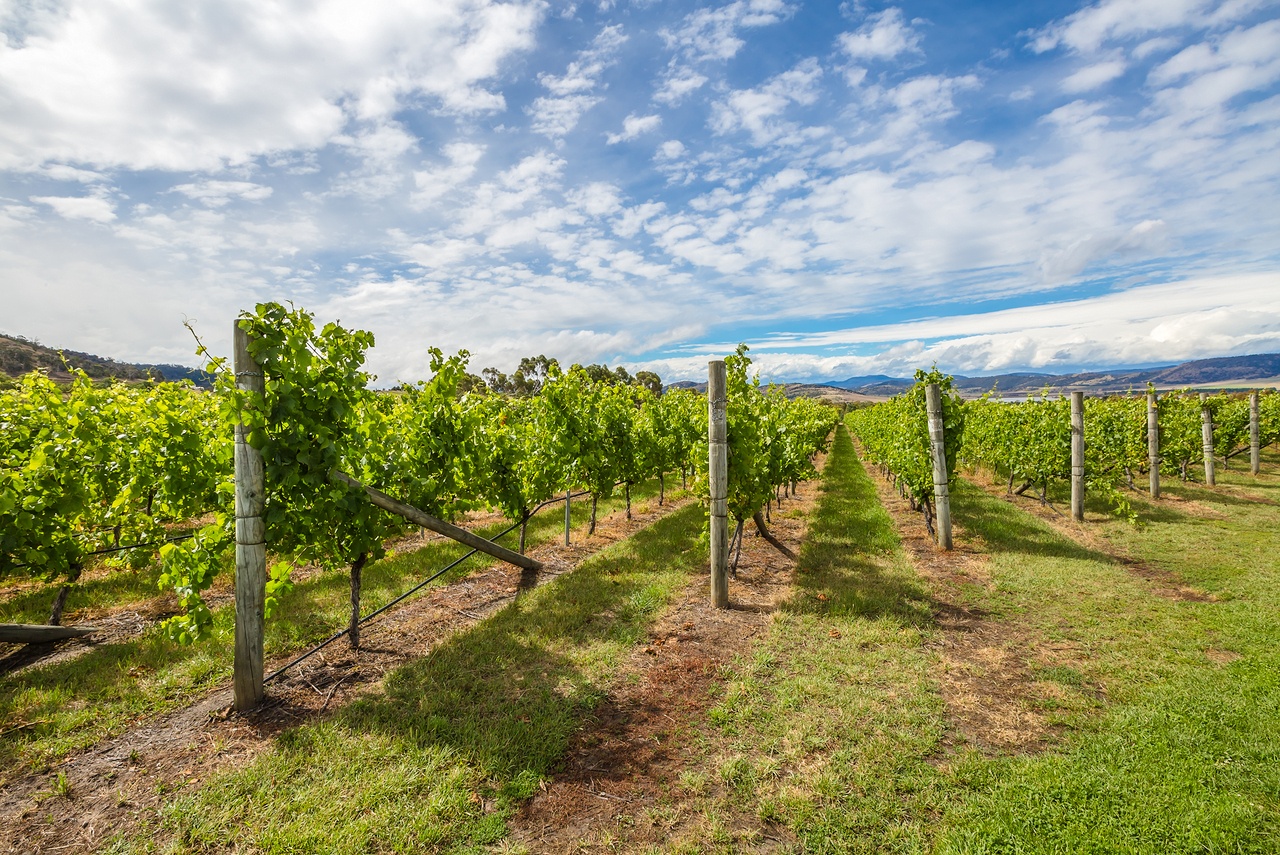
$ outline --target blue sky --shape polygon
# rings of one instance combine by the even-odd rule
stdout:
[[[1261,0],[1120,0],[1000,3],[598,2],[154,0],[0,0],[0,331],[131,361],[195,363],[186,318],[216,350],[226,351],[234,312],[263,299],[287,300],[377,335],[369,363],[385,383],[427,376],[427,345],[472,352],[472,368],[512,368],[524,354],[651,368],[669,380],[702,377],[706,362],[747,341],[765,379],[836,379],[868,373],[905,374],[929,363],[963,374],[1141,365],[1280,349],[1280,2]]]

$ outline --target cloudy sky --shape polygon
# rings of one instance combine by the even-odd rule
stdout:
[[[236,310],[266,299],[286,300],[377,335],[370,366],[387,382],[425,378],[428,345],[472,351],[472,367],[512,368],[524,354],[652,368],[669,380],[704,376],[706,360],[747,341],[767,379],[838,379],[864,373],[902,374],[933,362],[955,374],[1129,366],[1280,350],[1280,1],[1202,0],[799,2],[384,0],[0,0],[0,331],[129,361],[197,363],[185,319],[223,353]]]

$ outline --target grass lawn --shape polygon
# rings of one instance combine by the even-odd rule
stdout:
[[[985,759],[959,765],[954,784],[966,791],[944,819],[937,849],[944,852],[1276,852],[1280,843],[1280,628],[1280,534],[1277,507],[1192,487],[1167,486],[1168,493],[1192,495],[1197,503],[1139,503],[1140,527],[1117,521],[1054,526],[968,485],[956,492],[957,520],[988,547],[994,585],[978,602],[1021,623],[1046,644],[1027,648],[1027,664],[1043,679],[1058,682],[1068,702],[1060,714],[1064,730],[1060,746],[1037,756]],[[1276,495],[1274,474],[1258,493]],[[1087,695],[1104,698],[1101,704],[1079,703]],[[1059,655],[1047,657],[1048,641]],[[1062,649],[1075,652],[1063,662]]]

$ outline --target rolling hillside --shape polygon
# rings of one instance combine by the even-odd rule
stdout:
[[[106,379],[113,378],[129,382],[138,382],[155,379],[172,381],[188,379],[201,386],[209,385],[208,375],[200,370],[178,365],[132,364],[77,351],[55,349],[20,336],[0,335],[0,376],[17,377],[34,370],[45,370],[54,380],[70,380],[68,366],[83,371],[93,379]]]

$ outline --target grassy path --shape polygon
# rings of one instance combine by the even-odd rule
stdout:
[[[199,851],[207,847],[276,852],[475,851],[504,837],[507,819],[538,787],[604,693],[621,658],[631,651],[670,597],[707,558],[698,544],[700,509],[692,504],[592,557],[572,573],[526,593],[496,615],[387,676],[381,689],[324,720],[290,730],[243,770],[220,775],[194,793],[174,800],[162,812],[176,851]],[[150,839],[120,840],[120,849],[145,851]]]
[[[901,551],[894,529],[842,428],[838,432],[824,472],[823,488],[798,565],[794,594],[776,615],[767,637],[740,659],[711,718],[717,729],[702,747],[704,773],[688,794],[702,817],[670,851],[729,851],[763,842],[731,835],[735,815],[749,811],[776,825],[789,850],[812,852],[918,851],[927,846],[931,827],[945,802],[939,777],[928,761],[945,729],[943,705],[930,680],[931,656],[924,643],[933,636],[930,594]]]

